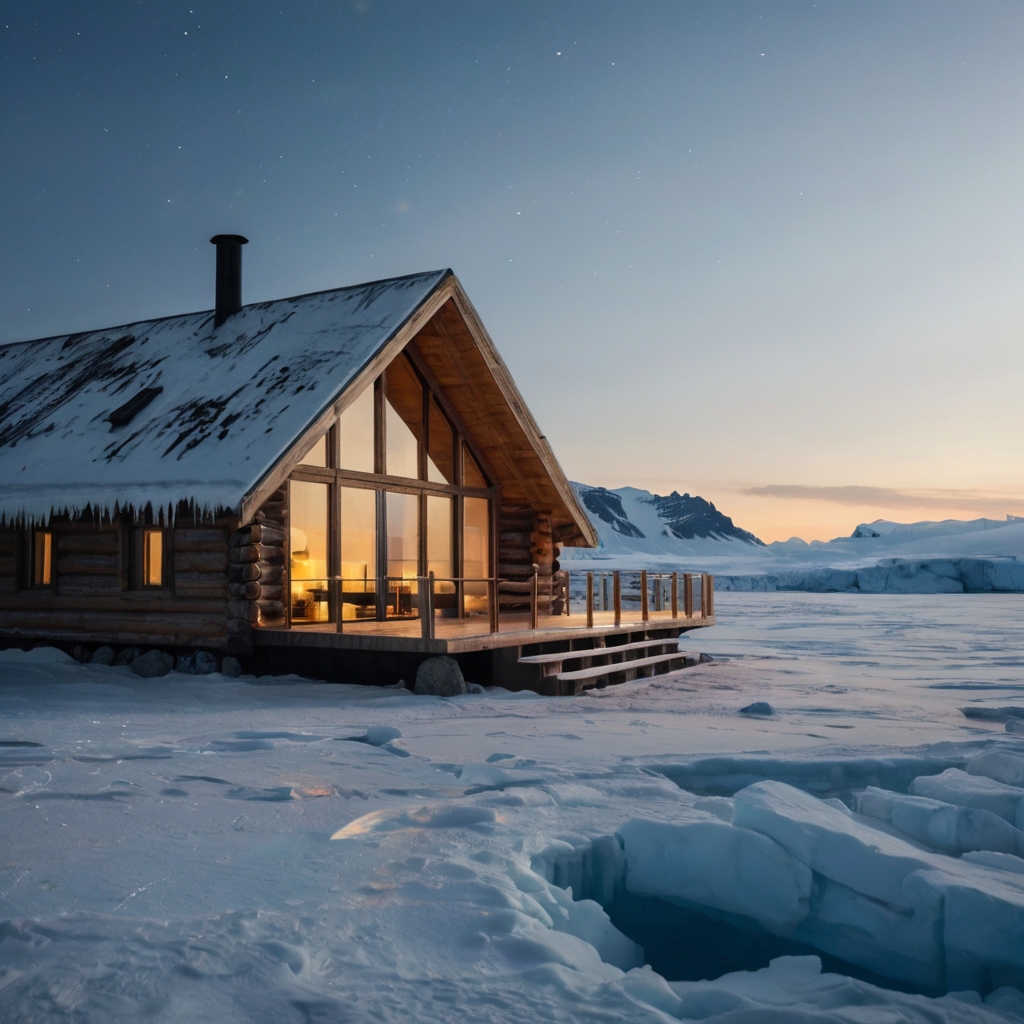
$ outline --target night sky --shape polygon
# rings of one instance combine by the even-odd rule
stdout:
[[[1024,4],[1001,3],[374,2],[6,3],[0,19],[0,343],[212,307],[215,232],[246,234],[243,301],[251,302],[448,266],[460,277],[570,477],[588,483],[701,493],[762,538],[848,534],[859,521],[1024,514],[1024,214]]]

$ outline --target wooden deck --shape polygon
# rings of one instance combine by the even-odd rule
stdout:
[[[674,630],[678,633],[714,625],[714,616],[672,617],[668,612],[653,612],[645,623],[639,613],[624,610],[620,625],[615,625],[613,612],[594,612],[594,625],[588,628],[586,614],[539,616],[538,629],[531,629],[528,615],[502,614],[499,633],[491,633],[485,617],[458,619],[436,618],[434,640],[422,640],[420,619],[401,619],[385,621],[345,622],[343,632],[337,633],[335,623],[295,626],[290,629],[259,629],[255,631],[256,647],[292,647],[434,654],[452,654],[542,644],[554,641],[569,641],[654,630]]]

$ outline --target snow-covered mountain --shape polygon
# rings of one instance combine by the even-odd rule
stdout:
[[[608,553],[646,553],[661,556],[675,554],[684,556],[717,550],[724,543],[738,543],[744,547],[763,546],[763,542],[751,533],[738,527],[711,503],[700,497],[676,492],[664,497],[631,486],[612,490],[573,482],[573,486],[598,532],[601,550]]]
[[[765,544],[701,497],[675,493],[664,497],[633,487],[609,489],[573,483],[600,537],[598,550],[566,549],[561,557],[569,569],[638,569],[706,571],[716,574],[716,585],[722,590],[778,590],[943,593],[990,591],[1024,591],[1024,517],[1007,516],[1005,520],[983,519],[904,524],[883,520],[858,525],[850,536],[808,543],[798,538]]]

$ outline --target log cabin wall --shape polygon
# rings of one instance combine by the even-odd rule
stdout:
[[[286,609],[284,601],[285,540],[287,517],[287,483],[266,501],[250,524],[232,533],[228,541],[228,583],[227,628],[229,649],[242,653],[251,653],[253,646],[252,629],[259,627],[281,627],[286,625]]]
[[[551,518],[550,514],[521,506],[502,506],[499,513],[498,576],[503,581],[500,587],[500,607],[508,611],[525,610],[529,608],[534,563],[538,566],[538,601],[540,614],[548,614],[552,611],[553,593],[553,573],[558,571],[557,557],[559,549],[554,545]]]
[[[117,645],[155,644],[164,646],[226,649],[227,639],[227,566],[229,521],[220,520],[204,525],[184,522],[184,515],[177,521],[183,525],[163,529],[163,586],[140,588],[134,558],[135,539],[143,526],[128,519],[102,522],[56,521],[51,524],[53,551],[51,585],[43,587],[30,586],[28,563],[32,534],[29,530],[9,528],[0,530],[0,640],[41,639]]]
[[[11,603],[17,590],[16,584],[18,571],[18,539],[17,532],[13,529],[0,529],[0,624],[2,624],[4,611]]]

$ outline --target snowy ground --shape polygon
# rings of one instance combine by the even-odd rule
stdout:
[[[53,651],[0,654],[0,1019],[6,1021],[616,1021],[701,1020],[994,1021],[1024,1017],[1024,832],[1024,734],[1010,731],[995,709],[1024,705],[1019,596],[917,597],[785,594],[721,594],[716,607],[722,625],[684,639],[723,660],[665,677],[558,700],[494,691],[447,700],[304,681],[181,676],[143,682],[124,669],[77,665]],[[769,701],[773,717],[743,715],[739,708]],[[990,720],[964,717],[964,706],[989,708]],[[612,926],[601,905],[647,952]],[[640,964],[657,963],[669,980]]]

